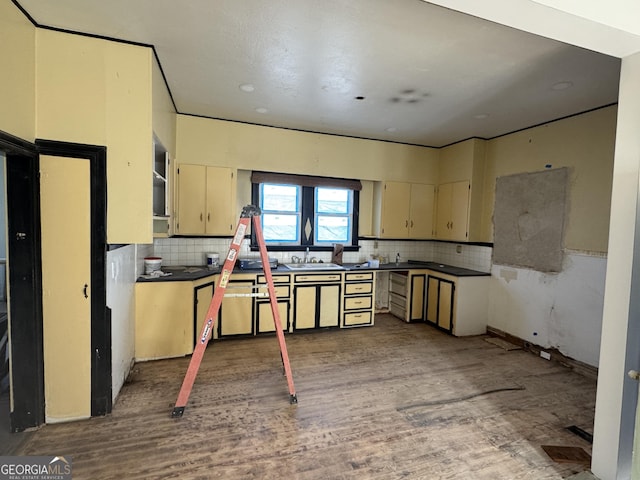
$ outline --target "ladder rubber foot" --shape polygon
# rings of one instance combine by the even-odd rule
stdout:
[[[291,394],[290,397],[290,404],[296,404],[298,403],[297,396],[296,394]]]
[[[172,412],[171,417],[173,418],[177,418],[182,417],[185,409],[185,407],[175,407]]]

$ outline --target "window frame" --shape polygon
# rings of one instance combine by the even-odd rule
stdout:
[[[314,245],[314,241],[316,228],[315,221],[315,190],[316,186],[331,188],[346,188],[345,186],[317,185],[315,186],[305,185],[301,182],[297,182],[293,179],[287,179],[287,181],[280,182],[276,181],[252,182],[251,188],[252,196],[252,204],[259,207],[260,201],[261,183],[269,183],[287,185],[296,185],[302,187],[301,204],[300,245],[277,243],[266,243],[267,250],[272,251],[305,251],[308,247],[310,251],[333,251],[333,244]],[[358,237],[359,199],[359,190],[350,188],[347,189],[352,191],[352,211],[351,244],[344,244],[344,251],[359,251]],[[304,228],[308,218],[314,227],[309,239],[305,239]],[[251,242],[250,247],[251,251],[258,251],[258,246],[253,227],[251,230]]]

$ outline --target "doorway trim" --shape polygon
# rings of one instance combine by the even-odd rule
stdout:
[[[91,389],[91,416],[100,416],[112,412],[112,360],[111,347],[112,337],[110,312],[106,305],[106,255],[107,251],[106,230],[107,187],[106,182],[106,147],[41,139],[36,139],[38,154],[55,156],[87,159],[90,163],[90,188],[91,204],[90,208],[91,248]]]
[[[43,339],[40,218],[40,195],[38,179],[39,163],[37,150],[35,145],[0,130],[0,147],[6,154],[7,228],[7,254],[11,361],[10,359],[12,406],[10,421],[12,433],[41,425],[44,421],[44,384]]]

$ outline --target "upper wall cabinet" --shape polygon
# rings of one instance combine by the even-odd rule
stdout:
[[[377,186],[375,195],[379,214],[374,216],[377,226],[376,230],[380,238],[415,239],[430,239],[433,235],[434,185],[430,185],[401,182],[383,182]]]
[[[481,240],[481,227],[483,207],[483,191],[486,149],[486,141],[479,139],[471,139],[442,149],[439,161],[439,182],[437,198],[436,231],[436,239],[463,242],[472,242]]]
[[[170,207],[171,201],[170,196],[171,164],[169,154],[159,141],[154,135],[154,153],[152,178],[153,186],[153,227],[154,237],[166,237],[170,235],[170,213]]]
[[[443,240],[464,241],[468,241],[469,237],[469,213],[470,185],[469,181],[461,181],[457,182],[449,183],[439,185],[437,196],[436,238]]]
[[[179,164],[177,171],[177,198],[175,228],[175,233],[179,235],[192,235],[225,236],[232,235],[237,221],[235,217],[235,207],[237,176],[236,170],[231,168],[186,164]]]

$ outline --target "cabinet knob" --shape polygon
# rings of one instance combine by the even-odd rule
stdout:
[[[405,227],[408,227],[408,220],[406,220],[405,223]]]
[[[200,220],[202,223],[203,219],[203,215],[201,212],[200,216]]]
[[[411,220],[410,225],[413,229],[414,224],[413,220]]]

